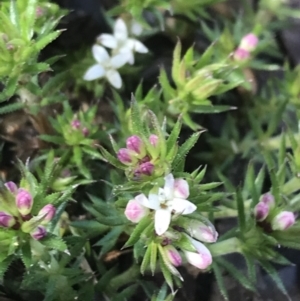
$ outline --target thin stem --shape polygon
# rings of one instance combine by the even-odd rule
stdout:
[[[241,253],[241,242],[235,237],[222,241],[218,242],[212,245],[210,245],[209,249],[214,257],[219,256],[221,256],[232,253]]]

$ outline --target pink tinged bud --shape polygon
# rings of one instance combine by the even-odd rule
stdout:
[[[117,156],[120,162],[126,165],[130,165],[134,160],[134,153],[130,150],[126,148],[122,148],[118,151]]]
[[[274,197],[271,193],[267,193],[263,195],[262,196],[260,200],[260,202],[262,202],[269,206],[269,208],[273,208],[275,205],[275,201]]]
[[[9,228],[13,227],[16,223],[16,221],[14,217],[9,214],[8,214],[4,212],[0,212],[0,226],[2,227]]]
[[[85,126],[82,130],[82,133],[84,137],[87,137],[89,135],[89,131]]]
[[[174,184],[174,197],[176,198],[187,199],[189,195],[189,186],[187,181],[183,179],[175,179]]]
[[[56,211],[56,209],[53,205],[49,204],[45,206],[39,211],[38,216],[45,216],[41,224],[45,224],[44,225],[48,223],[52,220],[55,215]]]
[[[79,129],[81,125],[80,121],[78,120],[73,120],[71,123],[72,128],[75,129]]]
[[[241,48],[237,48],[235,51],[233,56],[236,61],[243,61],[247,60],[250,56],[250,52],[246,50]]]
[[[181,256],[177,250],[177,249],[170,245],[169,245],[165,247],[164,248],[165,252],[167,256],[167,257],[173,266],[174,265],[176,267],[180,266],[182,264],[182,260]]]
[[[194,220],[188,224],[187,232],[188,231],[190,235],[198,240],[208,243],[213,243],[217,241],[218,235],[218,234],[213,224],[209,224],[209,225],[203,223],[199,221]]]
[[[44,12],[43,8],[39,6],[36,8],[36,17],[38,18],[43,16]]]
[[[141,174],[149,176],[152,175],[154,169],[154,165],[153,164],[149,162],[144,162],[146,163],[142,163],[139,167],[139,171]]]
[[[255,206],[254,211],[254,215],[256,220],[260,222],[266,219],[269,213],[269,207],[266,203],[262,202],[260,202]]]
[[[19,189],[17,194],[16,197],[16,205],[18,209],[18,210],[21,214],[22,215],[27,215],[31,212],[32,204],[33,206],[33,201],[32,197],[30,193],[24,189]]]
[[[254,50],[256,47],[259,41],[257,36],[255,34],[251,33],[250,33],[243,37],[240,43],[239,48],[241,48],[250,52]]]
[[[30,235],[31,235],[33,239],[37,240],[41,240],[43,238],[47,235],[47,231],[45,227],[41,226],[38,226],[35,230],[30,233]]]
[[[212,262],[212,256],[210,252],[207,247],[203,244],[195,240],[191,239],[191,241],[196,249],[197,251],[198,252],[193,252],[185,251],[185,255],[189,263],[200,269],[206,269]]]
[[[126,145],[127,149],[131,150],[138,154],[143,154],[145,153],[145,149],[144,144],[141,138],[135,135],[130,137],[126,140]]]
[[[124,213],[128,220],[132,221],[133,223],[137,223],[143,218],[147,215],[149,214],[149,209],[145,207],[141,204],[135,199],[133,199],[129,201],[127,205]]]
[[[18,189],[17,185],[13,182],[12,181],[8,181],[10,182],[7,182],[4,184],[7,189],[12,193],[14,194],[17,193]]]
[[[293,213],[288,211],[284,211],[276,215],[272,221],[272,229],[275,230],[285,230],[292,226],[295,222],[295,217]]]
[[[158,142],[158,136],[153,134],[151,134],[149,138],[149,141],[152,146],[157,146]]]

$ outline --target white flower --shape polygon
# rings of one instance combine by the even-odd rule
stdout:
[[[128,57],[128,63],[133,65],[134,61],[134,52],[143,53],[147,53],[148,49],[139,41],[133,38],[128,38],[128,31],[125,22],[120,18],[115,21],[114,31],[113,35],[109,34],[101,34],[97,39],[97,41],[107,48],[113,49],[113,54],[123,53],[127,53]]]
[[[174,180],[173,174],[170,174],[165,177],[165,183],[164,188],[159,188],[158,194],[154,194],[150,192],[148,200],[144,194],[142,194],[136,197],[136,198],[142,205],[155,211],[154,224],[155,222],[155,230],[158,235],[161,235],[166,232],[170,224],[172,214],[181,214],[185,215],[193,212],[196,210],[196,206],[192,203],[186,199],[189,195],[189,187],[187,181],[180,179]]]
[[[92,48],[92,52],[95,59],[97,63],[89,68],[86,72],[83,78],[88,81],[91,81],[100,78],[106,77],[110,84],[116,88],[120,88],[122,85],[122,81],[121,77],[119,73],[116,69],[117,69],[125,65],[128,60],[128,55],[124,53],[120,54],[110,57],[108,53],[103,46],[95,45]]]

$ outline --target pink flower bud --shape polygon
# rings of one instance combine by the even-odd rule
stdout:
[[[43,8],[39,6],[36,8],[36,17],[39,18],[43,16],[44,12]]]
[[[164,247],[164,250],[170,262],[176,267],[181,265],[182,263],[182,259],[179,253],[176,248],[175,248],[171,245],[166,245],[168,246]]]
[[[179,178],[180,179],[175,179],[174,184],[174,197],[183,199],[187,199],[189,195],[189,185],[187,181],[183,179]]]
[[[187,226],[186,230],[190,235],[198,240],[209,243],[217,242],[218,234],[213,224],[209,223],[210,224],[205,224],[201,222],[196,220],[192,220],[185,225]]]
[[[156,146],[157,146],[158,142],[158,136],[153,134],[151,134],[149,138],[149,141],[151,145]]]
[[[126,143],[127,149],[134,151],[135,153],[140,155],[145,153],[145,147],[143,142],[141,138],[135,135],[134,135],[130,137],[126,140]]]
[[[241,48],[247,51],[252,52],[256,47],[259,41],[257,36],[255,34],[251,33],[250,33],[243,37],[240,43],[239,48]]]
[[[149,162],[145,162],[145,163],[140,164],[139,169],[138,169],[141,174],[149,176],[152,175],[154,169],[154,165],[153,164]]]
[[[14,182],[10,181],[8,182],[7,182],[4,184],[7,189],[12,193],[15,194],[17,192],[18,188],[16,184]]]
[[[136,161],[136,158],[134,157],[134,153],[130,150],[126,148],[122,148],[118,151],[117,156],[120,162],[126,165],[129,165],[135,161]]]
[[[262,194],[260,201],[261,202],[265,203],[270,209],[274,207],[275,205],[275,201],[274,197],[271,193],[267,193],[263,195]]]
[[[47,235],[47,231],[45,227],[41,226],[38,226],[35,230],[30,233],[30,235],[31,235],[33,239],[37,240],[41,240],[43,238]]]
[[[28,215],[31,211],[31,209],[33,204],[33,200],[31,195],[27,190],[23,189],[19,189],[17,194],[16,197],[16,205],[18,209],[19,212],[23,215]]]
[[[256,220],[260,222],[266,219],[269,213],[269,207],[266,203],[262,202],[259,202],[254,208],[254,215]]]
[[[203,244],[197,241],[190,238],[189,238],[192,243],[196,249],[197,251],[198,252],[193,252],[185,251],[185,255],[189,263],[200,269],[206,269],[212,262],[212,256],[210,252],[207,247]]]
[[[2,227],[9,228],[13,227],[16,223],[16,222],[15,218],[11,215],[4,212],[0,212],[0,226]]]
[[[237,48],[234,53],[233,58],[234,56],[234,60],[239,61],[243,61],[247,60],[250,56],[250,52],[242,48]]]
[[[84,137],[87,137],[89,135],[89,131],[85,126],[82,130],[82,133]]]
[[[41,224],[45,224],[44,225],[48,223],[52,220],[55,215],[56,211],[56,208],[51,204],[47,204],[49,205],[46,205],[39,211],[38,216],[45,216]]]
[[[72,121],[71,124],[72,128],[77,130],[78,129],[80,128],[81,124],[79,120],[76,119]]]
[[[142,205],[136,198],[137,198],[140,196],[138,196],[134,199],[133,199],[128,202],[124,213],[128,220],[132,221],[133,223],[137,223],[144,217],[149,214],[149,209]]]
[[[284,211],[276,215],[272,221],[272,229],[275,230],[285,230],[292,226],[295,222],[295,217],[293,213],[294,212]]]

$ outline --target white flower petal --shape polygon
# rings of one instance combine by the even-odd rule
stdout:
[[[133,20],[131,24],[131,32],[132,34],[137,36],[141,34],[143,30],[143,28],[141,24]]]
[[[172,174],[168,174],[164,179],[165,179],[164,192],[167,200],[172,200],[173,198],[174,182],[174,178]]]
[[[169,205],[171,208],[171,210],[173,210],[178,214],[180,214],[185,215],[190,214],[196,210],[197,209],[196,205],[187,200],[176,198],[171,201],[169,201]]]
[[[149,51],[148,49],[144,44],[137,40],[135,40],[134,45],[134,50],[139,53],[148,53]]]
[[[110,63],[112,67],[112,68],[117,69],[118,69],[127,63],[128,61],[129,56],[128,53],[121,53],[116,55],[111,58]]]
[[[179,198],[185,199],[188,198],[189,194],[189,186],[187,181],[183,179],[175,179],[174,186],[174,197]]]
[[[122,80],[120,75],[119,72],[113,69],[108,69],[106,73],[106,77],[110,84],[114,87],[118,89],[121,88],[122,84]]]
[[[105,71],[103,67],[101,66],[102,65],[96,64],[92,66],[86,71],[86,72],[83,77],[84,80],[90,81],[103,77],[105,75]]]
[[[160,203],[159,196],[156,194],[151,194],[150,192],[148,199],[149,202],[147,207],[151,209],[156,210],[160,209]]]
[[[93,55],[96,61],[101,64],[108,60],[109,60],[109,55],[107,51],[106,51],[104,47],[97,45],[93,45],[92,50]]]
[[[116,20],[114,27],[114,34],[115,38],[119,41],[123,41],[127,39],[128,35],[127,28],[125,22],[120,18]]]
[[[170,224],[171,218],[171,214],[168,210],[160,209],[155,212],[155,230],[157,234],[157,235],[161,235],[166,232]]]
[[[119,50],[120,52],[124,52],[133,51],[134,50],[135,42],[135,40],[133,39],[128,39],[123,43],[122,48],[121,46]]]
[[[113,35],[109,34],[102,34],[97,38],[97,42],[101,43],[103,45],[108,48],[114,49],[117,48],[118,45],[117,40]]]

